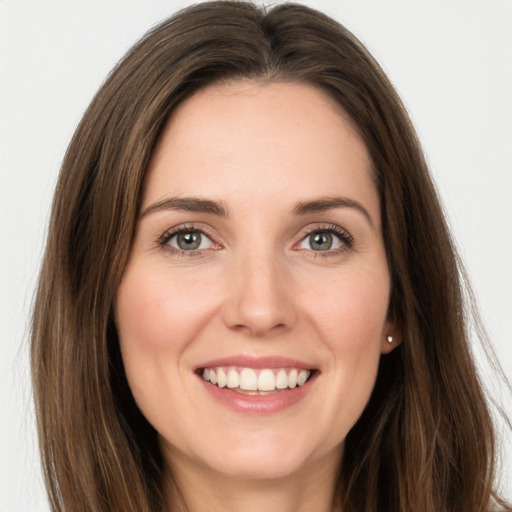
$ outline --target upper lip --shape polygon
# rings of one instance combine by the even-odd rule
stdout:
[[[313,369],[312,365],[296,359],[274,355],[270,356],[233,355],[228,357],[223,357],[216,359],[207,361],[196,366],[196,370],[207,368],[218,367],[222,366],[226,367],[233,366],[257,369],[291,367],[299,369]]]

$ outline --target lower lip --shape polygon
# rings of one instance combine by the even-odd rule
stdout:
[[[246,395],[235,391],[227,387],[221,388],[206,381],[199,376],[200,379],[205,389],[213,398],[232,410],[241,413],[259,415],[277,413],[291,407],[301,401],[309,391],[317,375],[315,373],[304,385],[295,388],[266,395]]]

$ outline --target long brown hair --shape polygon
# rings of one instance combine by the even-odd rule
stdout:
[[[90,105],[78,127],[64,159],[57,187],[33,316],[32,369],[42,463],[53,512],[160,512],[164,506],[162,490],[163,464],[156,433],[134,404],[125,376],[111,309],[131,246],[146,167],[163,126],[177,104],[205,85],[224,80],[293,81],[311,84],[334,98],[350,118],[365,142],[372,159],[374,175],[380,195],[384,237],[392,280],[390,313],[401,326],[404,340],[399,348],[382,358],[375,390],[361,418],[348,435],[338,485],[344,512],[410,511],[419,512],[488,512],[495,506],[511,511],[493,492],[495,445],[492,420],[469,348],[467,310],[464,304],[462,271],[417,138],[402,103],[378,64],[352,34],[327,16],[303,6],[286,4],[267,9],[244,2],[207,2],[183,10],[148,33],[114,69]]]

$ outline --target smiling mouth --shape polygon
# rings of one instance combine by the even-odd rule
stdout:
[[[303,386],[310,378],[314,370],[308,370],[297,368],[266,368],[260,369],[218,366],[220,367],[204,368],[197,372],[202,376],[203,380],[219,388],[226,388],[239,393],[249,395],[267,395],[285,391]]]

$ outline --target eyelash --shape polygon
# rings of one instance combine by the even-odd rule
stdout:
[[[335,256],[345,252],[348,252],[354,248],[354,239],[352,235],[345,230],[335,225],[323,225],[321,226],[317,226],[307,231],[301,238],[300,243],[314,234],[321,233],[329,233],[335,235],[342,243],[341,247],[335,249],[323,251],[317,251],[311,250],[312,255],[314,258]]]
[[[174,248],[168,244],[171,239],[183,233],[199,233],[209,238],[215,244],[213,241],[213,235],[208,233],[204,228],[193,225],[185,225],[165,232],[157,241],[158,246],[162,249],[168,251],[174,255],[183,257],[202,256],[204,249],[190,250],[187,251]]]
[[[321,225],[313,228],[304,233],[297,245],[305,240],[314,234],[321,233],[329,233],[335,235],[342,243],[341,247],[333,250],[319,251],[309,250],[314,258],[319,257],[325,257],[334,256],[344,252],[348,252],[353,249],[354,243],[353,237],[345,230],[335,225]],[[203,254],[204,249],[190,250],[189,251],[177,249],[169,245],[169,241],[173,238],[183,233],[198,233],[207,237],[215,244],[213,235],[203,228],[192,224],[178,227],[165,232],[162,236],[157,239],[158,246],[162,249],[170,252],[174,255],[185,257],[199,256]]]

